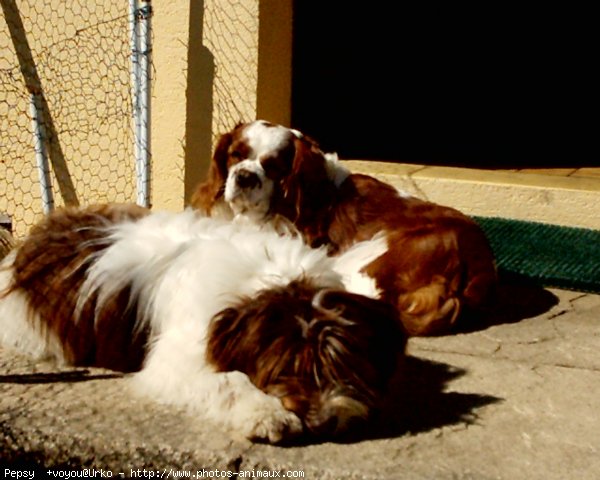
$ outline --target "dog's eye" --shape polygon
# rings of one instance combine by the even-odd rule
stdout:
[[[230,168],[235,165],[241,162],[244,158],[244,157],[240,151],[236,149],[237,150],[232,150],[229,154],[227,160],[227,168]]]
[[[279,157],[275,156],[272,156],[261,159],[261,163],[263,168],[268,178],[275,179],[281,178],[285,176],[289,173],[290,167],[285,161]]]

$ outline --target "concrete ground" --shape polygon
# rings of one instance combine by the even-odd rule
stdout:
[[[395,410],[367,435],[348,444],[327,443],[287,447],[253,444],[179,412],[132,396],[126,387],[126,379],[107,371],[91,369],[65,369],[31,361],[0,350],[0,465],[5,476],[24,468],[35,469],[36,478],[53,477],[50,468],[90,468],[87,474],[148,478],[181,476],[188,473],[194,478],[217,478],[217,474],[236,473],[235,479],[260,471],[267,474],[312,479],[600,479],[600,296],[556,290],[547,290],[513,285],[503,289],[500,306],[485,325],[479,325],[471,331],[443,337],[411,339],[402,398]]]

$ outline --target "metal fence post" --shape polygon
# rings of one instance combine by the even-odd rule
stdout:
[[[30,92],[30,111],[32,122],[32,127],[36,162],[40,184],[43,213],[48,214],[54,209],[54,201],[48,155],[46,145],[47,140],[45,136],[43,109],[43,103],[39,93]]]
[[[134,133],[136,172],[137,203],[142,206],[149,207],[151,194],[151,160],[150,141],[151,97],[151,23],[152,9],[150,0],[130,0],[131,61],[132,98],[134,118]]]

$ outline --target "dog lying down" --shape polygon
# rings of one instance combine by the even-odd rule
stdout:
[[[384,234],[389,243],[383,254],[364,266],[364,273],[377,285],[377,297],[394,305],[407,333],[411,335],[437,335],[450,333],[458,326],[476,325],[493,303],[497,282],[496,268],[493,253],[484,233],[474,220],[455,209],[416,198],[371,176],[351,173],[338,159],[336,154],[323,152],[315,141],[297,130],[259,120],[239,125],[219,138],[205,181],[197,187],[190,204],[208,215],[242,218],[258,224],[270,223],[275,218],[285,217],[301,233],[307,243],[313,246],[326,245],[332,257],[342,253],[357,243]]]
[[[67,364],[94,366],[132,373],[130,380],[133,390],[160,402],[188,407],[192,413],[254,440],[277,442],[301,435],[331,438],[349,431],[369,418],[379,408],[404,354],[406,338],[394,309],[386,303],[349,291],[358,285],[361,292],[368,290],[370,279],[355,272],[381,254],[386,243],[380,238],[358,244],[338,257],[329,257],[324,249],[309,249],[299,236],[281,235],[268,227],[209,219],[191,210],[180,213],[152,212],[136,206],[115,204],[55,211],[34,227],[24,242],[0,263],[0,344],[39,358],[52,357]]]

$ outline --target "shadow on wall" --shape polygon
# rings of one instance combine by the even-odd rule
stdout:
[[[215,64],[213,55],[203,44],[204,0],[190,2],[190,13],[187,84],[186,93],[187,112],[186,113],[185,151],[184,165],[185,163],[184,191],[186,202],[190,197],[198,183],[203,180],[210,163],[212,144],[212,137],[213,89],[215,70]]]
[[[76,190],[64,154],[60,141],[59,133],[55,126],[53,117],[44,92],[44,87],[38,73],[34,58],[18,8],[14,0],[3,0],[0,4],[6,21],[26,87],[31,97],[35,99],[36,108],[41,121],[46,138],[46,145],[53,171],[56,177],[62,198],[66,205],[79,205]]]

